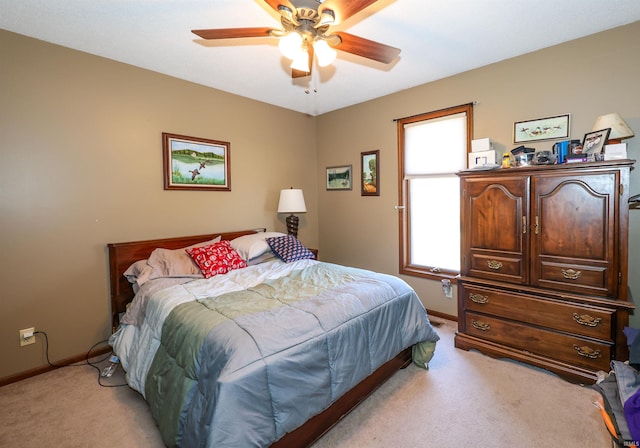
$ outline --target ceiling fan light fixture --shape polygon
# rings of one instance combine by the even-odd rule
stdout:
[[[281,52],[287,59],[295,60],[302,53],[306,53],[302,51],[303,37],[297,32],[294,31],[281,38],[278,45]]]
[[[318,63],[319,67],[324,67],[329,65],[336,59],[337,53],[324,39],[319,39],[314,42],[314,48]]]
[[[305,51],[301,51],[297,57],[292,61],[291,67],[292,69],[307,73],[310,73],[310,69],[309,54]]]

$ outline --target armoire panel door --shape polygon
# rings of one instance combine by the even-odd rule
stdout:
[[[619,181],[616,172],[584,173],[579,176],[535,176],[532,181],[532,233],[531,237],[532,263],[531,281],[533,285],[542,287],[581,293],[615,297],[617,283],[616,246],[616,213]]]
[[[462,222],[468,222],[462,235],[463,259],[462,274],[525,285],[528,281],[528,220],[527,211],[529,206],[528,195],[529,181],[527,177],[509,177],[501,176],[497,178],[466,178],[462,179],[463,199]]]

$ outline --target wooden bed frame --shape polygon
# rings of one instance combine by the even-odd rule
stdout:
[[[126,311],[126,306],[134,297],[133,287],[123,275],[127,268],[136,261],[148,258],[154,248],[177,249],[212,239],[219,235],[225,240],[231,240],[237,237],[265,231],[265,228],[212,234],[108,244],[111,307],[113,331],[118,327],[120,314]],[[398,370],[409,365],[411,361],[411,348],[407,348],[390,360],[344,395],[323,412],[313,417],[300,427],[289,433],[273,444],[271,448],[292,448],[307,447],[318,439],[359,404]]]

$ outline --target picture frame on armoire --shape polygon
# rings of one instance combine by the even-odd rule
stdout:
[[[608,128],[600,130],[594,131],[585,134],[583,139],[582,146],[582,153],[594,158],[594,160],[603,160],[602,152],[610,134],[611,128]]]

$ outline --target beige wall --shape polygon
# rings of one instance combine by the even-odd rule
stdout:
[[[301,217],[299,238],[310,247],[318,247],[318,234],[315,171],[315,118],[111,61],[9,33],[0,30],[0,146],[2,153],[0,184],[0,378],[45,365],[42,342],[23,348],[19,347],[18,330],[33,326],[48,333],[52,361],[84,353],[95,343],[110,335],[106,243],[262,227],[285,232],[284,218],[276,214],[279,189],[294,186],[304,189],[308,212]],[[162,131],[231,142],[231,192],[171,191],[163,190]]]
[[[515,121],[571,113],[571,137],[581,139],[592,127],[598,115],[618,111],[636,132],[637,137],[627,140],[630,158],[640,159],[640,21],[631,25],[518,57],[327,114],[318,118],[317,133],[318,162],[317,166],[320,244],[323,259],[369,268],[398,275],[398,213],[394,208],[398,200],[397,134],[394,119],[475,101],[474,116],[474,138],[491,138],[499,151],[513,149],[512,126]],[[453,299],[445,298],[438,282],[404,276],[415,289],[428,309],[451,315],[457,315],[456,295]],[[381,193],[380,197],[361,197],[359,188],[360,152],[380,149],[380,173]],[[632,292],[637,299],[640,294],[640,210],[631,211],[630,273]],[[327,191],[323,186],[326,166],[353,164],[356,181],[353,191]],[[631,194],[640,193],[640,174],[637,168],[632,174]],[[551,143],[541,142],[532,146],[550,149]],[[634,326],[640,326],[640,317],[632,316]]]
[[[115,62],[0,31],[0,147],[3,155],[0,191],[0,378],[44,365],[43,344],[19,348],[18,329],[34,326],[49,333],[52,360],[82,354],[94,343],[108,336],[110,328],[105,243],[257,227],[285,231],[284,220],[275,214],[279,188],[303,187],[309,212],[301,217],[300,239],[310,247],[319,247],[321,259],[398,274],[398,255],[396,126],[393,119],[476,100],[474,137],[491,137],[499,150],[512,149],[511,130],[514,121],[570,112],[572,138],[582,138],[599,114],[618,111],[636,132],[640,134],[640,47],[640,23],[635,24],[506,61],[314,118]],[[231,141],[232,192],[163,191],[162,184],[161,131]],[[325,191],[325,167],[352,163],[356,181],[360,171],[360,152],[380,148],[380,197],[362,197],[357,183],[352,191]],[[456,316],[456,299],[445,299],[437,282],[404,277],[415,287],[428,309]],[[634,295],[640,298],[640,211],[631,211],[630,276]],[[628,140],[630,157],[640,159],[640,137]],[[640,174],[632,172],[632,193],[640,193]],[[280,131],[284,122],[288,133]]]

